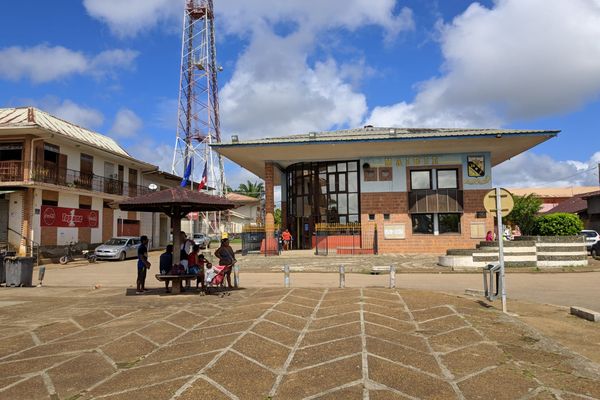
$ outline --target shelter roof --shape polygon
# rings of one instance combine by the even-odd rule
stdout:
[[[322,132],[312,132],[296,135],[212,144],[216,151],[264,179],[264,161],[272,161],[284,168],[292,164],[305,161],[320,161],[356,159],[364,157],[431,155],[454,153],[475,153],[490,152],[492,165],[496,165],[529,149],[557,135],[560,131],[554,130],[471,129],[447,128],[415,128],[375,127],[367,126],[360,129],[353,129]]]
[[[161,212],[171,215],[177,208],[180,215],[185,215],[190,212],[199,211],[219,211],[234,208],[235,204],[223,197],[215,196],[200,192],[177,187],[154,192],[144,195],[126,199],[118,203],[119,208],[124,211]]]

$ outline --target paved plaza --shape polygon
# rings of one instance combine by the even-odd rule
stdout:
[[[47,288],[0,290],[0,399],[129,399],[428,399],[579,399],[600,398],[600,375],[599,366],[561,346],[514,318],[501,313],[478,300],[424,291],[371,288],[335,289],[278,288],[237,290],[228,295],[201,296],[191,292],[178,296],[166,296],[159,288],[137,297],[127,288]]]

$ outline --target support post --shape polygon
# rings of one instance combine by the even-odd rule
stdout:
[[[390,265],[389,284],[390,289],[392,289],[396,287],[396,270],[394,265]]]
[[[290,286],[290,270],[289,265],[284,265],[284,286],[285,288],[289,288]]]
[[[173,244],[173,264],[179,264],[180,260],[180,252],[181,242],[180,238],[181,224],[181,218],[180,211],[178,207],[170,214],[172,226]]]
[[[345,269],[344,265],[340,265],[339,268],[339,288],[345,288]]]
[[[501,194],[499,186],[496,189],[496,204],[497,226],[498,232],[497,236],[499,244],[499,254],[500,274],[500,278],[499,283],[501,286],[501,291],[502,309],[504,313],[507,313],[506,295],[505,282],[505,269],[504,262],[503,235],[502,228],[503,230],[502,215]]]
[[[235,265],[233,270],[234,274],[234,287],[237,288],[239,287],[239,275],[240,269],[239,265]]]

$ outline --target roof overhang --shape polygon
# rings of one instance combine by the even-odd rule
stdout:
[[[278,141],[274,142],[217,144],[212,145],[216,151],[261,178],[265,178],[265,162],[270,161],[278,164],[282,169],[299,162],[346,160],[368,157],[427,155],[487,152],[491,153],[491,164],[495,166],[557,135],[558,131],[545,131],[532,133],[504,133],[492,136],[475,135],[471,136],[466,135],[422,138],[401,138],[342,140],[325,140],[296,142],[292,141]]]

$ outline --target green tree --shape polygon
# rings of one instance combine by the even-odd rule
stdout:
[[[537,197],[533,193],[525,196],[513,196],[514,202],[513,210],[505,217],[504,221],[511,225],[518,225],[522,234],[526,236],[535,234],[536,224],[536,216],[539,211],[543,201]]]
[[[275,225],[279,225],[281,228],[282,218],[282,211],[280,208],[276,208],[274,211],[274,221]],[[282,229],[284,229],[283,226]]]
[[[242,183],[238,186],[237,193],[243,194],[252,197],[259,198],[264,190],[264,184],[261,182],[251,182],[249,179],[246,183]]]
[[[583,223],[577,215],[568,213],[555,213],[553,214],[549,214],[538,217],[536,221],[536,230],[539,235],[546,236],[573,236],[578,235],[583,228]]]

